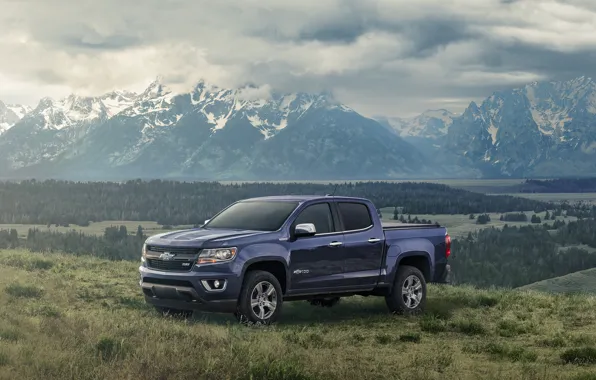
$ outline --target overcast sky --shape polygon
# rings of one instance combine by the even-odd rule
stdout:
[[[119,88],[141,89],[159,74],[176,89],[184,89],[200,79],[231,88],[248,82],[282,91],[331,91],[340,100],[366,115],[408,116],[430,108],[446,108],[460,113],[471,100],[480,100],[501,88],[517,86],[536,80],[564,80],[583,75],[596,78],[596,0],[539,1],[533,0],[207,0],[0,0],[0,100],[35,105],[42,96],[61,97],[73,92],[93,95]]]

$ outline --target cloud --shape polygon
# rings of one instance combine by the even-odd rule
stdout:
[[[201,79],[227,88],[253,83],[247,96],[266,95],[272,91],[330,91],[338,99],[366,115],[407,116],[428,108],[447,108],[460,112],[472,100],[482,99],[495,91],[537,80],[562,80],[583,75],[596,77],[596,3],[589,0],[455,0],[447,2],[436,0],[399,1],[395,0],[254,0],[232,1],[185,0],[106,0],[99,2],[64,0],[0,0],[0,26],[4,32],[0,38],[0,80],[0,98],[8,102],[23,101],[34,103],[43,96],[63,96],[71,92],[93,95],[119,88],[142,89],[158,75],[173,89],[186,90]]]

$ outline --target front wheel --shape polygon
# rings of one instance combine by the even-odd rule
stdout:
[[[246,274],[238,302],[237,310],[235,315],[239,322],[244,324],[267,325],[276,321],[280,314],[283,301],[282,289],[276,277],[271,273],[264,271],[256,270]]]
[[[424,310],[426,303],[426,298],[427,288],[424,276],[418,268],[405,265],[398,268],[392,291],[389,295],[385,297],[386,303],[391,312],[397,314],[414,315],[421,314]]]

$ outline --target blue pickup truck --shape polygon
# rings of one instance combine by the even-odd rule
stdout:
[[[401,314],[417,314],[425,310],[427,282],[448,282],[451,240],[445,227],[431,224],[382,224],[376,208],[371,201],[362,198],[331,196],[275,196],[249,199],[236,202],[219,212],[199,228],[163,233],[149,237],[143,247],[139,283],[147,302],[164,313],[190,313],[194,310],[213,312],[233,313],[241,323],[268,324],[277,321],[285,301],[305,300],[316,306],[334,306],[340,298],[355,295],[384,297],[389,311]]]

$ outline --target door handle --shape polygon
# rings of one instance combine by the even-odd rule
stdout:
[[[328,244],[330,245],[328,246],[333,247],[340,246],[344,243],[338,241],[334,241]]]
[[[370,243],[375,243],[380,241],[380,239],[378,238],[371,238],[367,241]]]

